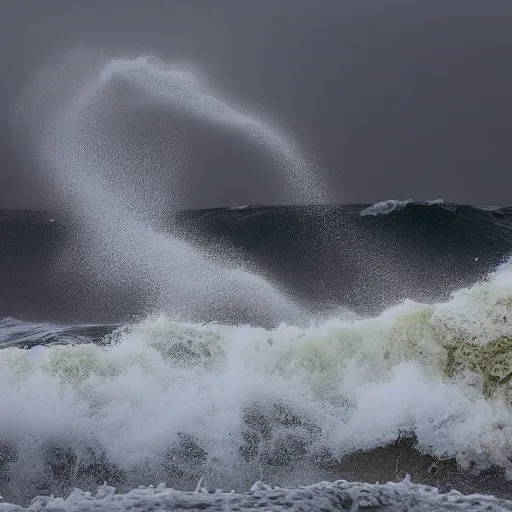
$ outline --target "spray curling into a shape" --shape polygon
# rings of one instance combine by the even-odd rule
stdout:
[[[252,116],[231,106],[210,90],[195,73],[164,64],[157,59],[144,57],[133,60],[100,60],[92,53],[78,53],[56,66],[45,71],[22,98],[17,113],[18,124],[35,142],[36,152],[81,228],[81,237],[93,266],[100,276],[118,281],[134,280],[158,292],[158,306],[173,314],[189,317],[199,314],[215,320],[227,311],[243,312],[244,317],[275,321],[298,319],[298,308],[262,278],[237,268],[230,268],[208,257],[198,248],[172,235],[159,232],[152,224],[155,206],[151,204],[151,196],[177,194],[176,190],[159,190],[158,179],[153,180],[152,171],[163,166],[166,173],[176,173],[181,161],[181,148],[166,140],[156,150],[151,145],[160,133],[136,133],[135,143],[125,131],[138,129],[129,123],[131,112],[147,109],[150,116],[155,109],[177,111],[194,119],[231,127],[264,148],[277,163],[284,179],[284,190],[292,193],[298,203],[323,202],[322,188],[311,162],[278,130]]]

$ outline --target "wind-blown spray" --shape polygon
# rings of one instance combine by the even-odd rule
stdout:
[[[197,73],[146,57],[133,60],[102,60],[91,52],[74,52],[71,57],[44,71],[22,97],[16,113],[19,128],[29,134],[37,158],[49,172],[56,190],[77,221],[82,250],[99,278],[115,282],[130,281],[157,294],[155,306],[180,317],[217,319],[228,311],[235,320],[238,312],[262,321],[279,321],[298,317],[300,311],[268,282],[235,266],[228,268],[219,254],[215,262],[199,248],[173,235],[160,233],[153,224],[154,217],[159,215],[157,202],[150,199],[163,195],[179,197],[179,185],[163,190],[159,187],[158,172],[172,173],[179,173],[182,149],[173,139],[154,148],[151,143],[152,133],[138,133],[136,142],[124,135],[130,130],[130,113],[145,108],[184,113],[194,118],[234,128],[265,149],[275,160],[283,178],[283,190],[291,190],[296,202],[322,202],[324,198],[318,174],[312,162],[281,132],[256,117],[231,106],[210,90]]]

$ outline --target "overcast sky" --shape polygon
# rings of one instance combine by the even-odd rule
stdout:
[[[336,184],[336,192],[342,202],[372,202],[389,198],[439,199],[478,204],[512,204],[512,2],[508,0],[91,0],[0,0],[0,207],[38,206],[31,170],[21,164],[9,131],[9,108],[22,86],[41,65],[50,63],[75,45],[87,45],[132,57],[142,53],[194,62],[223,90],[239,100],[262,106],[318,154]],[[237,198],[211,192],[205,203],[237,202]]]

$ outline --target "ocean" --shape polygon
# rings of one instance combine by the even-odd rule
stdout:
[[[12,120],[18,140],[40,173],[55,208],[50,211],[1,211],[0,221],[0,511],[43,510],[352,510],[512,510],[512,394],[512,208],[456,205],[437,199],[424,202],[390,200],[371,205],[336,205],[319,163],[270,119],[230,103],[196,71],[146,57],[131,60],[111,59],[81,49],[41,72],[21,95]],[[208,209],[182,208],[186,168],[177,139],[160,131],[183,117],[246,138],[272,161],[270,178],[280,198],[276,206],[253,205]],[[157,111],[160,128],[147,131]]]
[[[272,322],[267,315],[246,317],[236,303],[224,322],[206,317],[186,322],[165,311],[145,315],[152,298],[122,295],[91,284],[84,296],[64,265],[57,265],[72,239],[70,225],[43,212],[4,211],[0,217],[1,279],[0,364],[2,368],[0,491],[5,500],[26,505],[35,495],[67,495],[75,488],[92,491],[105,482],[122,492],[161,482],[178,489],[192,491],[203,477],[203,488],[248,491],[257,480],[288,489],[323,481],[400,482],[408,475],[415,484],[432,485],[444,492],[452,489],[512,499],[508,477],[512,455],[512,410],[509,400],[512,306],[512,267],[507,258],[512,247],[512,209],[480,208],[435,202],[402,204],[390,211],[366,205],[319,207],[252,207],[183,211],[160,222],[210,240],[209,244],[224,247],[227,254],[271,279],[296,300],[303,316],[299,323]],[[372,252],[364,246],[376,240]],[[97,304],[112,304],[101,311]]]

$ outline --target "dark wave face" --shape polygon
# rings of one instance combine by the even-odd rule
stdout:
[[[158,220],[162,230],[178,233],[185,239],[199,240],[212,254],[221,253],[237,266],[256,271],[268,278],[304,306],[309,313],[344,309],[362,315],[374,315],[407,298],[415,301],[434,302],[446,299],[453,290],[470,285],[492,270],[512,252],[512,209],[415,203],[387,214],[361,215],[367,206],[281,207],[254,206],[242,208],[186,211]],[[128,276],[124,279],[98,278],[96,269],[90,267],[78,248],[72,224],[44,213],[3,211],[0,216],[0,315],[55,322],[123,322],[154,311],[157,298],[151,287]],[[211,303],[188,319],[198,321],[258,322],[257,314],[232,307],[219,311]]]
[[[38,212],[3,212],[0,219],[0,308],[0,389],[0,494],[12,502],[25,503],[36,494],[67,494],[75,487],[93,490],[106,481],[123,493],[144,483],[165,483],[183,489],[193,489],[202,476],[207,486],[247,490],[256,479],[291,486],[341,478],[369,481],[399,480],[409,473],[414,480],[448,490],[489,493],[510,498],[509,474],[512,469],[512,365],[512,272],[508,257],[512,249],[512,209],[450,205],[388,202],[379,205],[274,207],[259,206],[187,211],[154,220],[155,229],[204,248],[207,259],[223,254],[223,265],[235,269],[239,266],[270,281],[298,307],[302,317],[278,323],[234,303],[220,310],[214,303],[188,318],[156,309],[151,288],[132,280],[103,280],[81,259],[72,223]]]

